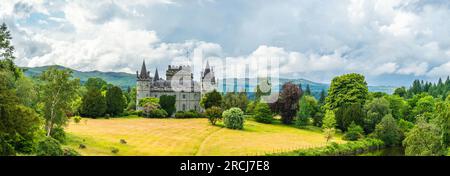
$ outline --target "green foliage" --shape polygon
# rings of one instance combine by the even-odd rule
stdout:
[[[420,115],[422,115],[426,113],[431,113],[433,112],[435,108],[435,104],[434,99],[432,96],[426,96],[421,98],[420,98],[417,102],[415,107],[413,108],[412,113],[414,117],[416,117]]]
[[[362,127],[357,125],[354,123],[352,123],[348,128],[347,132],[344,134],[343,139],[350,141],[355,141],[360,139],[364,137],[364,131]]]
[[[104,116],[107,108],[106,100],[99,89],[94,88],[90,88],[87,93],[83,96],[80,112],[83,117],[94,117],[92,118],[100,117]]]
[[[325,114],[325,116],[323,120],[322,127],[324,129],[334,128],[336,127],[336,123],[335,114],[332,110],[327,110]]]
[[[297,112],[299,108],[299,100],[303,93],[300,89],[299,86],[297,86],[289,82],[283,85],[277,101],[276,102],[271,104],[271,107],[272,111],[280,114],[282,118],[282,122],[285,124],[291,124],[293,120],[294,116],[296,116]]]
[[[384,117],[380,123],[376,125],[376,128],[374,132],[374,136],[384,142],[386,146],[396,146],[400,144],[401,144],[403,133],[402,135],[402,131],[398,126],[396,120],[392,117],[393,116],[389,114]]]
[[[196,111],[192,110],[188,111],[179,111],[175,114],[175,118],[202,118],[206,117],[206,116]]]
[[[443,144],[441,132],[439,128],[435,125],[427,122],[425,118],[419,117],[417,120],[416,126],[412,129],[410,131],[406,136],[403,142],[403,146],[405,147],[405,154],[412,156],[440,156],[446,154],[446,149]]]
[[[438,103],[436,107],[435,122],[435,123],[440,130],[442,135],[442,139],[445,146],[448,147],[450,144],[450,102],[441,102],[443,103]]]
[[[157,107],[161,106],[159,105],[159,101],[161,101],[157,98],[153,97],[145,97],[147,98],[143,98],[139,100],[139,106],[143,107],[147,105],[148,104],[150,104]]]
[[[325,90],[322,90],[320,94],[319,103],[320,105],[324,105],[326,100],[326,94]]]
[[[76,150],[69,148],[64,148],[63,151],[63,156],[81,156]]]
[[[368,138],[364,139],[364,140],[348,142],[344,144],[331,143],[331,144],[324,147],[317,148],[303,149],[287,153],[283,153],[275,154],[273,155],[293,155],[291,154],[298,156],[348,156],[360,154],[369,151],[380,149],[384,147],[384,142],[378,139]]]
[[[273,121],[272,113],[268,104],[266,103],[260,102],[262,103],[257,103],[257,104],[254,110],[254,117],[257,122],[265,123],[267,124],[271,124]]]
[[[335,114],[338,128],[343,131],[346,131],[348,127],[351,123],[354,123],[360,126],[364,126],[364,121],[366,114],[364,110],[360,104],[356,103],[348,105],[346,105],[339,108],[338,108]]]
[[[336,77],[332,81],[329,89],[325,107],[328,109],[333,110],[349,104],[364,104],[367,98],[368,94],[368,89],[367,84],[363,75],[352,73],[353,74],[348,74]]]
[[[406,97],[407,95],[407,91],[405,87],[399,87],[401,88],[396,88],[394,91],[394,95],[396,95],[400,97]]]
[[[100,78],[94,77],[90,77],[92,78],[87,78],[89,79],[85,82],[84,86],[88,89],[93,89],[102,90],[103,87],[107,85],[107,82],[104,80]]]
[[[151,110],[147,113],[143,113],[145,114],[147,114],[143,116],[145,117],[154,118],[164,118],[168,117],[168,113],[163,109],[154,109],[152,110]]]
[[[61,143],[65,143],[66,141],[66,134],[63,128],[61,127],[55,127],[52,131],[50,135],[52,138],[57,140]]]
[[[64,152],[58,140],[54,139],[50,137],[46,137],[46,138],[38,142],[36,152],[37,156],[63,156],[64,154]]]
[[[173,112],[174,114],[176,110],[175,103],[176,105],[176,96],[162,95],[161,97],[160,95],[160,99],[159,103],[162,109],[164,109],[168,114],[168,116],[172,116]]]
[[[50,67],[47,71],[43,72],[40,77],[40,99],[44,106],[43,109],[47,133],[47,136],[50,136],[50,134],[55,125],[60,126],[64,125],[68,119],[66,115],[67,110],[71,109],[71,103],[77,95],[77,90],[79,87],[79,79],[72,79],[72,72],[69,70],[59,70],[54,67]]]
[[[406,101],[401,97],[398,95],[390,95],[392,96],[387,96],[386,98],[389,102],[389,107],[391,111],[392,116],[396,119],[401,119],[405,118],[406,114],[408,110],[408,105]]]
[[[212,125],[215,125],[217,121],[221,119],[222,118],[222,114],[223,112],[221,108],[219,107],[214,106],[212,107],[207,109],[206,111],[206,115],[209,121]]]
[[[244,114],[242,110],[238,108],[232,108],[223,112],[222,116],[225,127],[232,129],[243,129],[244,123]]]
[[[312,96],[308,95],[304,95],[300,100],[299,105],[299,110],[297,113],[297,118],[296,125],[300,127],[308,125],[309,121],[319,110],[319,106],[317,100]]]
[[[125,105],[125,101],[122,91],[119,87],[115,86],[112,87],[108,89],[107,88],[106,97],[106,103],[107,107],[106,109],[106,113],[111,115],[112,116],[116,116],[120,114],[124,111]]]
[[[403,135],[405,135],[414,127],[414,123],[407,121],[403,119],[400,119],[398,122],[398,126],[400,130],[401,130]],[[404,137],[405,136],[401,137],[404,138]]]
[[[74,116],[73,119],[75,123],[78,123],[83,119],[79,116]]]
[[[222,104],[222,96],[217,90],[213,90],[213,91],[206,93],[202,98],[200,102],[200,105],[205,109],[207,109],[214,106],[220,107]]]
[[[364,120],[364,128],[367,133],[372,133],[375,128],[376,124],[378,124],[382,119],[384,117],[388,114],[392,113],[391,112],[389,101],[384,98],[376,98],[366,104],[364,108],[367,113],[366,117]]]
[[[254,114],[254,110],[256,106],[258,103],[257,101],[250,101],[247,106],[246,111],[247,114]]]
[[[242,109],[244,111],[246,110],[248,102],[248,100],[245,92],[238,93],[230,92],[229,92],[225,94],[225,95],[222,102],[222,107],[225,109],[227,109],[235,107]]]

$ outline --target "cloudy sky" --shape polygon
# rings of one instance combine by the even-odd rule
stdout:
[[[54,0],[2,0],[0,4],[0,21],[5,22],[11,30],[14,44],[16,48],[17,64],[21,66],[37,66],[57,64],[84,71],[94,70],[107,71],[117,71],[135,73],[144,58],[150,69],[158,68],[162,70],[175,60],[198,56],[219,60],[247,60],[254,61],[255,55],[279,59],[280,73],[281,77],[304,78],[319,82],[330,82],[331,78],[339,74],[355,72],[364,74],[371,85],[409,85],[414,78],[433,80],[450,75],[450,1],[444,0],[287,0],[280,1],[254,0],[105,0],[101,1],[85,0],[72,1]]]

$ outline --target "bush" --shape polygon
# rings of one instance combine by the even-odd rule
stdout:
[[[14,156],[16,152],[15,151],[13,147],[13,146],[10,145],[5,139],[0,136],[0,156]]]
[[[76,150],[69,148],[64,148],[63,151],[63,156],[81,156]]]
[[[343,138],[344,140],[355,141],[359,139],[363,138],[364,131],[362,127],[357,125],[354,123],[352,123],[348,128],[347,132],[344,134]]]
[[[74,122],[78,124],[82,119],[80,116],[74,116],[73,118]]]
[[[325,147],[305,149],[303,149],[291,152],[285,153],[280,153],[270,154],[273,155],[280,155],[293,154],[299,156],[340,156],[355,155],[363,153],[369,151],[380,149],[384,147],[384,143],[382,140],[370,138],[366,138],[366,139],[358,141],[354,141],[343,144],[338,144],[333,142]]]
[[[222,115],[225,127],[232,129],[243,129],[244,119],[244,114],[242,110],[238,108],[231,108],[228,110],[224,111]]]
[[[120,150],[116,148],[112,148],[111,152],[114,154],[117,154],[119,151]]]
[[[66,139],[66,134],[63,128],[61,127],[56,127],[52,129],[50,136],[54,139],[58,140],[61,143],[65,143]]]
[[[45,139],[40,141],[37,145],[36,152],[37,156],[61,156],[65,153],[64,152],[61,147],[59,142],[55,139],[50,137],[46,137]]]
[[[176,110],[176,105],[175,107],[176,101],[176,96],[162,95],[160,98],[159,105],[160,103],[161,108],[165,110],[168,114],[168,116],[172,116],[172,115]]]
[[[156,118],[163,118],[168,117],[168,113],[165,110],[161,109],[156,109],[149,111],[146,115],[145,117]]]
[[[214,106],[212,107],[207,109],[206,111],[206,115],[208,118],[209,122],[213,125],[215,125],[217,121],[218,120],[222,118],[222,114],[223,112],[221,108]]]
[[[203,118],[207,117],[206,115],[193,110],[189,110],[191,111],[179,111],[175,114],[175,118]]]
[[[257,103],[257,104],[254,109],[254,117],[257,122],[265,123],[267,124],[271,124],[273,121],[272,113],[270,109],[270,108],[267,103]]]

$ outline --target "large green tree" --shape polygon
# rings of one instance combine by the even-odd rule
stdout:
[[[102,94],[100,89],[94,88],[89,88],[86,94],[83,96],[80,111],[81,115],[87,117],[92,117],[94,118],[104,116],[107,108],[106,100],[104,96]]]
[[[217,90],[213,90],[213,91],[206,93],[202,98],[200,102],[200,105],[205,109],[206,109],[210,108],[214,106],[219,107],[221,107],[222,103],[222,96]]]
[[[385,145],[390,146],[396,146],[400,144],[401,144],[402,138],[403,135],[401,130],[398,126],[396,120],[391,116],[393,115],[389,114],[384,117],[383,118],[379,124],[377,124],[374,133],[375,137],[379,138],[380,140],[384,141]]]
[[[56,126],[63,126],[67,121],[67,117],[66,115],[67,111],[71,109],[71,102],[74,101],[80,81],[72,78],[72,71],[66,69],[62,70],[58,69],[55,67],[50,67],[49,69],[43,72],[40,76],[40,99],[43,104],[43,115],[45,119],[46,128],[47,132],[47,136],[50,136],[52,129]]]
[[[113,86],[113,87],[108,88],[105,98],[106,98],[106,103],[107,107],[106,109],[106,113],[112,116],[116,116],[122,113],[125,107],[125,100],[121,89],[117,86]]]
[[[376,125],[380,122],[381,122],[382,118],[389,114],[391,114],[391,111],[389,101],[382,97],[383,98],[376,98],[366,104],[364,108],[367,113],[366,117],[364,120],[364,128],[367,133],[370,133],[374,131]]]
[[[403,146],[405,147],[405,155],[424,156],[441,156],[446,154],[446,149],[443,144],[441,131],[435,124],[427,122],[426,118],[420,117],[417,119],[417,123],[415,127],[409,131],[405,138],[403,142]]]
[[[360,104],[360,105],[364,104],[368,96],[368,89],[366,81],[364,76],[356,73],[352,73],[333,78],[328,92],[328,96],[326,98],[326,103],[325,107],[328,109],[333,110],[349,104]]]

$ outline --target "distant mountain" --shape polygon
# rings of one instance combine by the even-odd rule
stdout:
[[[134,74],[125,73],[121,72],[111,72],[91,71],[85,72],[72,69],[57,65],[56,66],[57,68],[62,69],[68,69],[73,71],[73,75],[75,78],[79,78],[81,82],[82,83],[87,82],[88,78],[95,77],[101,78],[108,82],[109,83],[119,86],[124,90],[129,86],[132,87],[136,85],[136,75]],[[37,76],[47,69],[52,66],[44,66],[42,67],[24,68],[25,70],[25,75],[30,77],[34,77]]]
[[[90,71],[87,72],[79,71],[61,66],[55,65],[60,69],[69,69],[73,71],[73,75],[75,78],[79,78],[83,84],[88,78],[92,77],[96,77],[101,78],[110,83],[119,86],[124,90],[128,87],[132,87],[136,85],[136,75],[127,73],[119,72],[112,72]],[[321,83],[317,83],[309,80],[303,79],[293,79],[279,78],[278,86],[275,85],[279,90],[284,83],[291,82],[297,85],[301,84],[304,91],[309,84],[312,94],[318,98],[322,90],[328,91],[329,84]],[[223,80],[219,80],[218,85],[218,89],[222,91],[226,89],[228,91],[232,91],[235,89],[239,91],[241,90],[245,90],[245,79],[240,78],[236,80],[237,82],[237,86],[234,86],[234,79],[225,79],[226,83],[224,88]],[[51,66],[45,66],[39,67],[25,68],[25,75],[30,77],[34,77],[38,75]],[[391,86],[369,86],[369,91],[374,92],[384,92],[390,94],[392,94],[395,88]],[[255,86],[250,86],[246,89],[252,92],[255,90]],[[256,78],[250,78],[250,83],[254,82],[255,83],[257,82]]]

